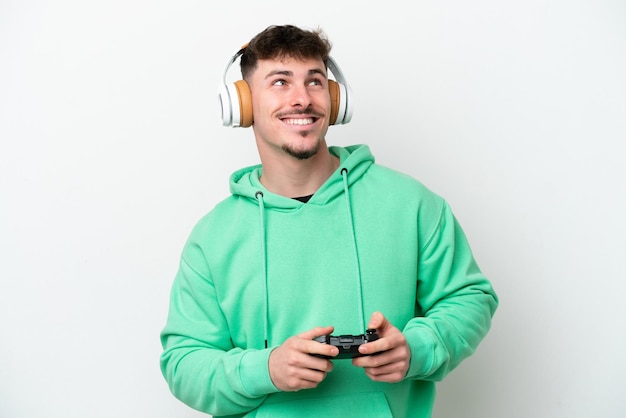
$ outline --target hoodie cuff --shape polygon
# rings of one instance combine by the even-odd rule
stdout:
[[[411,329],[405,336],[411,351],[411,357],[409,369],[405,378],[414,379],[425,378],[434,373],[442,361],[445,354],[441,349],[439,341],[433,331],[425,327],[419,327]]]
[[[251,351],[245,354],[240,363],[240,372],[241,382],[244,390],[254,397],[263,396],[280,391],[273,383],[269,374],[269,356],[273,349],[273,348],[268,349]]]

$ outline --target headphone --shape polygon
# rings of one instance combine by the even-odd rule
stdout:
[[[229,69],[236,60],[244,53],[246,46],[244,46],[229,61],[224,71],[223,80],[218,97],[221,110],[221,117],[223,125],[229,127],[248,127],[252,125],[253,121],[252,100],[249,86],[245,80],[239,80],[233,83],[227,83],[226,78]],[[329,57],[327,63],[328,68],[333,74],[336,80],[329,80],[329,91],[331,99],[331,104],[330,125],[343,124],[347,123],[351,120],[352,114],[351,91],[339,67],[332,57]]]

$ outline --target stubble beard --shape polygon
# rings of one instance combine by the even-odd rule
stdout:
[[[288,155],[300,160],[305,160],[309,159],[314,156],[319,152],[321,144],[321,140],[318,140],[311,148],[305,149],[296,149],[289,144],[282,145],[282,150]],[[306,136],[306,133],[303,132],[302,137]]]

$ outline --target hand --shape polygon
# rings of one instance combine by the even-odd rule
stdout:
[[[269,371],[271,380],[277,388],[283,391],[297,391],[303,389],[315,388],[320,382],[324,380],[327,374],[333,370],[333,365],[331,361],[313,356],[310,354],[318,354],[335,357],[340,351],[336,347],[314,341],[314,338],[332,333],[335,328],[331,327],[318,327],[289,338],[281,345],[273,350],[269,357]]]
[[[352,359],[353,365],[363,368],[367,376],[374,381],[394,383],[403,380],[407,373],[409,368],[411,356],[411,352],[405,337],[399,329],[394,326],[379,312],[376,312],[371,316],[368,328],[376,329],[380,338],[375,341],[364,344],[359,347],[359,352],[368,356],[358,357]]]

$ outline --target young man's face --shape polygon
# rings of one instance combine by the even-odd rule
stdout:
[[[271,60],[259,60],[256,68],[248,81],[251,91],[254,120],[253,128],[261,152],[284,153],[299,159],[307,159],[315,155],[326,134],[330,117],[330,99],[326,67],[321,59],[296,60],[292,58]]]

